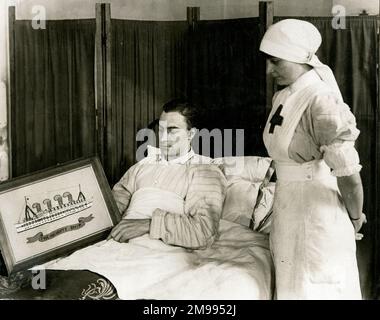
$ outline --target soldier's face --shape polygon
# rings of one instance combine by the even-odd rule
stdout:
[[[188,130],[186,120],[184,116],[177,112],[162,112],[159,122],[159,144],[162,154],[168,158],[175,158],[183,155],[187,153],[190,149],[191,145],[191,141],[193,137],[193,130]]]

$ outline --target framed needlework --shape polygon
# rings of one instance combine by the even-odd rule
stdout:
[[[73,251],[104,239],[119,219],[118,209],[114,200],[102,167],[97,157],[75,161],[10,180],[0,185],[0,247],[8,274],[37,265],[68,254]]]

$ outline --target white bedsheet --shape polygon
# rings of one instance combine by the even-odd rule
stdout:
[[[86,269],[99,274],[109,279],[115,287],[121,299],[248,299],[272,299],[273,267],[269,249],[268,236],[231,222],[221,220],[219,229],[220,237],[208,250],[191,250],[167,245],[160,241],[151,239],[146,235],[132,240],[128,243],[119,243],[112,240],[104,241],[77,251],[67,257],[45,264],[45,269],[76,270]]]

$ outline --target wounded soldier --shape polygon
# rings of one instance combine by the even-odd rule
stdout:
[[[224,200],[226,187],[226,180],[220,169],[215,165],[210,164],[212,159],[195,154],[191,146],[191,142],[196,132],[194,125],[195,108],[185,101],[179,100],[172,100],[164,105],[159,124],[159,149],[149,149],[155,151],[153,155],[149,152],[147,157],[130,168],[112,190],[113,194],[122,217],[121,221],[113,229],[108,238],[120,242],[126,242],[131,239],[147,234],[153,239],[159,239],[168,244],[194,249],[206,248],[210,246],[216,238]]]
[[[210,163],[211,159],[196,155],[191,148],[190,143],[196,131],[193,120],[194,110],[188,103],[176,100],[165,105],[160,120],[160,149],[151,148],[146,158],[130,168],[124,176],[114,187],[113,191],[122,219],[112,230],[107,241],[102,241],[79,250],[69,256],[49,264],[45,268],[57,270],[88,270],[105,278],[113,285],[120,299],[267,299],[272,297],[272,266],[267,235],[260,234],[238,224],[221,219],[222,207],[225,197],[227,181],[219,167]],[[94,291],[112,293],[111,287],[102,282],[99,289],[91,286]]]

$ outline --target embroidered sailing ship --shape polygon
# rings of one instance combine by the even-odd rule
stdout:
[[[57,194],[52,198],[57,204],[57,206],[53,206],[52,200],[48,198],[42,201],[43,207],[40,202],[35,202],[31,205],[30,197],[25,197],[25,207],[22,214],[21,221],[15,225],[17,233],[20,233],[40,226],[66,217],[83,211],[91,207],[93,203],[92,198],[91,200],[87,200],[79,185],[79,190],[77,199],[75,200],[70,192],[66,191],[61,195]],[[63,200],[67,197],[67,201]]]

